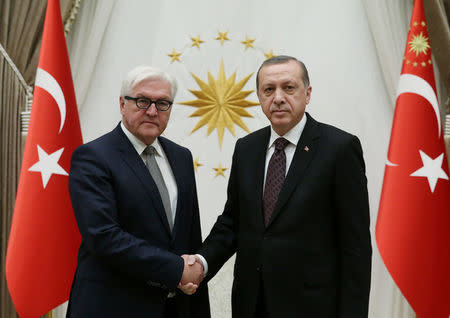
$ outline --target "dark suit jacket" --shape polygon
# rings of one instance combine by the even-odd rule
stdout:
[[[178,200],[174,227],[171,233],[161,199],[157,187],[144,163],[119,125],[113,131],[76,149],[72,157],[69,181],[69,190],[75,215],[82,238],[78,256],[78,263],[72,287],[67,316],[84,318],[115,317],[162,317],[163,307],[169,291],[176,291],[183,272],[184,262],[179,255],[194,253],[201,244],[201,233],[196,189],[191,152],[161,136],[159,140],[167,156],[176,180],[178,191]],[[187,296],[177,291],[176,301],[180,318],[201,317],[209,317],[209,303],[206,284],[192,296]]]
[[[365,168],[360,143],[356,137],[334,127],[317,122],[308,114],[307,122],[298,144],[275,208],[268,226],[264,226],[262,205],[265,159],[270,133],[270,127],[259,130],[237,141],[235,148],[228,188],[228,196],[224,211],[215,224],[199,253],[205,257],[209,266],[208,278],[213,277],[226,260],[236,252],[232,293],[232,309],[234,318],[253,318],[259,289],[264,289],[266,307],[270,317],[343,318],[367,318],[372,253],[369,229],[369,212]]]

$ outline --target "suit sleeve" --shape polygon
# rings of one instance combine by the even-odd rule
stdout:
[[[190,236],[191,247],[189,253],[194,255],[200,247],[202,243],[201,227],[198,200],[196,187],[195,180],[195,176],[193,168],[193,163],[192,156],[189,151],[189,166],[191,170],[190,174],[190,178],[193,183],[192,189],[193,203],[192,211],[193,211],[191,227]],[[199,288],[197,290],[194,294],[190,296],[186,296],[191,300],[192,306],[190,305],[191,317],[199,317],[210,318],[210,308],[208,291],[208,287],[206,282],[200,284]]]
[[[131,234],[121,227],[118,215],[113,177],[111,172],[100,156],[91,148],[87,146],[81,146],[73,153],[69,178],[69,191],[76,219],[82,238],[82,242],[91,254],[95,255],[103,263],[117,271],[136,279],[159,284],[162,288],[175,289],[180,281],[185,263],[182,258],[163,249],[153,246],[146,241]]]
[[[211,279],[220,269],[227,260],[235,253],[237,244],[237,236],[239,223],[238,182],[237,178],[238,172],[238,151],[240,140],[238,140],[236,144],[233,156],[231,171],[227,191],[227,199],[223,213],[219,216],[210,233],[203,243],[202,247],[198,253],[204,257],[208,263],[208,272],[207,279]]]
[[[334,199],[336,203],[340,259],[340,284],[339,317],[356,318],[367,317],[370,287],[371,271],[371,258],[372,252],[369,225],[369,208],[367,186],[367,180],[365,174],[365,166],[361,146],[357,137],[353,136],[341,148],[338,155],[335,180],[336,190]]]

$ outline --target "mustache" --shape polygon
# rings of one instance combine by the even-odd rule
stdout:
[[[289,107],[285,104],[276,105],[278,104],[272,104],[269,109],[270,114],[271,113],[277,111],[288,111],[289,109]]]

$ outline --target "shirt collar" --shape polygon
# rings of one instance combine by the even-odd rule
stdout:
[[[121,123],[121,127],[123,131],[132,144],[135,149],[139,155],[141,155],[147,146],[147,145],[130,132],[124,125],[122,121]],[[159,156],[162,156],[162,148],[159,142],[158,138],[156,138],[154,142],[151,145],[155,148],[156,152]]]
[[[282,137],[286,139],[292,144],[296,147],[302,133],[306,124],[307,118],[308,117],[304,114],[302,118],[299,123],[296,124],[292,129],[288,131],[285,135],[281,136],[276,133],[272,126],[271,127],[271,133],[268,145],[268,148],[272,147],[274,143],[274,142],[277,138]]]

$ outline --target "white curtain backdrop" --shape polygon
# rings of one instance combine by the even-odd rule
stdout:
[[[332,124],[358,136],[362,143],[366,163],[370,199],[372,242],[374,249],[370,318],[413,318],[413,313],[394,285],[381,260],[376,247],[374,232],[393,113],[393,101],[400,71],[411,8],[411,0],[388,1],[350,0],[343,1],[325,0],[320,1],[298,0],[236,0],[222,1],[194,0],[188,1],[100,0],[83,2],[79,18],[74,27],[69,47],[84,141],[89,141],[113,129],[120,119],[119,96],[121,82],[126,73],[136,65],[149,64],[169,71],[178,78],[179,89],[165,136],[189,148],[201,164],[196,175],[204,238],[208,234],[226,200],[226,189],[235,141],[248,133],[235,124],[236,137],[226,130],[220,148],[216,129],[208,137],[206,125],[191,134],[200,117],[188,117],[197,109],[179,103],[197,99],[188,90],[200,90],[191,73],[208,83],[208,71],[216,80],[223,60],[226,78],[236,72],[236,82],[256,71],[265,58],[264,53],[285,54],[292,55],[304,61],[309,70],[313,89],[311,102],[307,109],[317,120]],[[230,300],[232,276],[232,258],[209,284],[213,318],[231,317]],[[247,109],[254,118],[242,118],[251,132],[269,123],[257,105]],[[242,90],[255,90],[255,76],[253,74]],[[220,32],[226,32],[229,39],[222,44],[217,38]],[[220,165],[229,169],[217,177],[214,169]],[[167,55],[174,51],[181,53],[177,62]],[[247,38],[255,40],[247,50],[242,42]],[[191,39],[198,36],[203,42],[197,48]],[[63,307],[54,313],[57,318],[65,316]],[[246,99],[258,101],[254,91]]]
[[[369,24],[376,50],[386,89],[390,97],[392,107],[395,108],[396,91],[402,64],[409,24],[413,4],[413,0],[380,0],[376,1],[370,0],[363,0]]]
[[[406,41],[413,4],[413,0],[380,0],[378,1],[368,0],[363,1],[378,59],[379,64],[383,77],[385,86],[391,102],[392,110],[394,110],[395,104],[397,85],[399,78],[402,64]],[[389,275],[379,255],[378,250],[376,245],[374,245],[375,257],[373,261],[372,277],[371,306],[373,314],[376,307],[377,315],[372,317],[387,317],[410,318],[415,317],[414,313],[396,285]]]
[[[80,109],[83,107],[85,98],[89,88],[93,70],[97,62],[97,58],[101,48],[103,36],[108,25],[111,14],[115,4],[115,0],[96,0],[94,1],[82,1],[80,10],[75,24],[72,30],[69,34],[67,41],[70,58],[71,66],[77,101]]]

